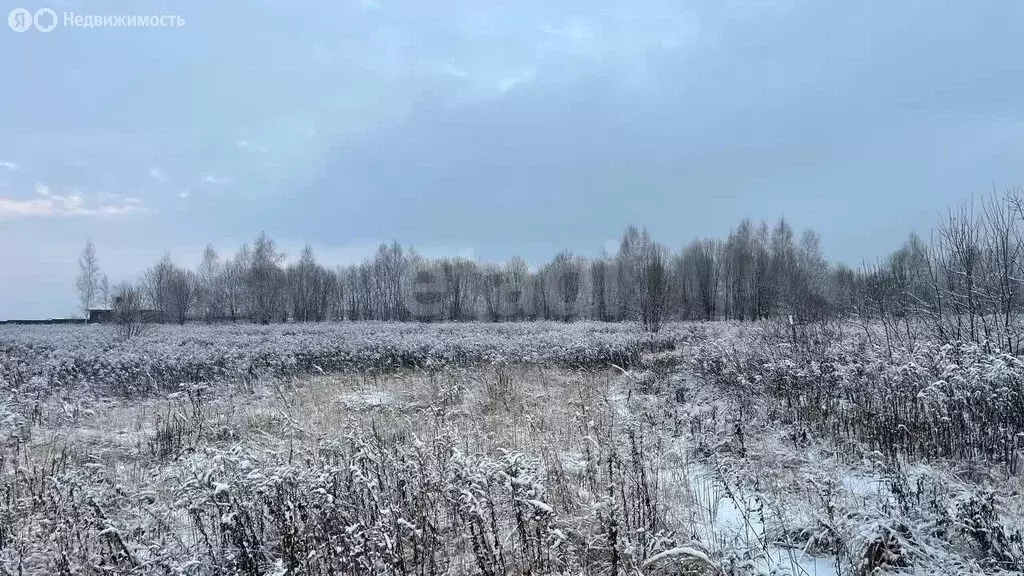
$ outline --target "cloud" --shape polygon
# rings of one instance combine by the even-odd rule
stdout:
[[[17,171],[21,167],[17,163],[9,161],[0,161],[0,167],[10,171]]]
[[[159,167],[152,167],[149,171],[149,177],[155,180],[162,181],[166,181],[169,179],[166,173]]]
[[[507,76],[501,79],[498,84],[498,88],[500,92],[505,93],[519,85],[531,82],[535,77],[535,69],[526,69],[512,75]]]
[[[25,200],[21,201],[8,198],[0,197],[0,220],[5,219],[10,219],[22,217],[43,216],[47,216],[53,214],[53,201],[44,199],[30,200]]]
[[[131,197],[126,198],[114,197],[104,203],[90,203],[77,189],[68,195],[54,195],[46,184],[36,183],[36,191],[45,197],[34,199],[20,199],[0,197],[0,220],[11,220],[25,218],[66,217],[96,217],[126,215],[146,211],[140,199]]]
[[[461,79],[465,79],[470,77],[470,74],[463,69],[451,62],[444,62],[442,63],[435,63],[426,65],[425,68],[434,73]]]
[[[546,24],[541,26],[541,31],[547,34],[555,37],[573,47],[582,48],[585,44],[595,41],[598,37],[598,32],[591,23],[578,18],[574,18],[562,25],[552,25]]]
[[[267,154],[268,150],[265,146],[257,145],[253,143],[248,140],[243,139],[237,141],[236,145],[238,148],[255,151],[262,155]]]
[[[209,185],[226,185],[231,183],[232,179],[228,176],[219,176],[208,172],[204,172],[202,176],[202,183]]]
[[[190,192],[187,188],[183,190],[178,193],[179,198],[186,199],[190,196]]]

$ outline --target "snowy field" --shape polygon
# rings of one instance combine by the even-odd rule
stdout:
[[[874,328],[837,323],[801,327],[797,333],[773,323],[673,323],[654,336],[626,324],[350,324],[156,327],[125,343],[103,326],[0,327],[0,574],[638,574],[729,575],[1012,574],[1024,570],[1024,502],[1020,458],[1024,436],[1024,365],[1018,358],[973,345],[939,346],[924,336],[894,343]]]

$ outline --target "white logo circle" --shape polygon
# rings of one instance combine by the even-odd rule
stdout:
[[[36,11],[33,17],[33,22],[36,29],[41,32],[49,32],[56,28],[57,24],[57,15],[55,11],[49,8],[43,8]]]
[[[23,32],[27,31],[33,26],[34,20],[32,13],[28,9],[22,8],[15,8],[9,13],[8,20],[9,27],[16,32]]]

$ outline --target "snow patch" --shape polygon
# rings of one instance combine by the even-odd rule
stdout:
[[[397,400],[394,394],[389,391],[378,389],[366,389],[364,390],[354,390],[341,395],[337,400],[351,409],[362,410],[383,407],[389,407],[397,404]]]

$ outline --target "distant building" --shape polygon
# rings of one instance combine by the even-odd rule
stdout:
[[[79,318],[55,318],[51,319],[20,319],[0,320],[0,325],[38,325],[61,324],[79,324],[83,323],[83,319]]]
[[[109,308],[96,308],[88,310],[88,323],[112,323],[115,321],[114,310]],[[143,309],[139,311],[142,323],[161,323],[165,321],[165,317],[162,311],[151,309]]]
[[[88,310],[88,323],[102,323],[111,322],[113,319],[113,310],[109,308],[94,308]]]

